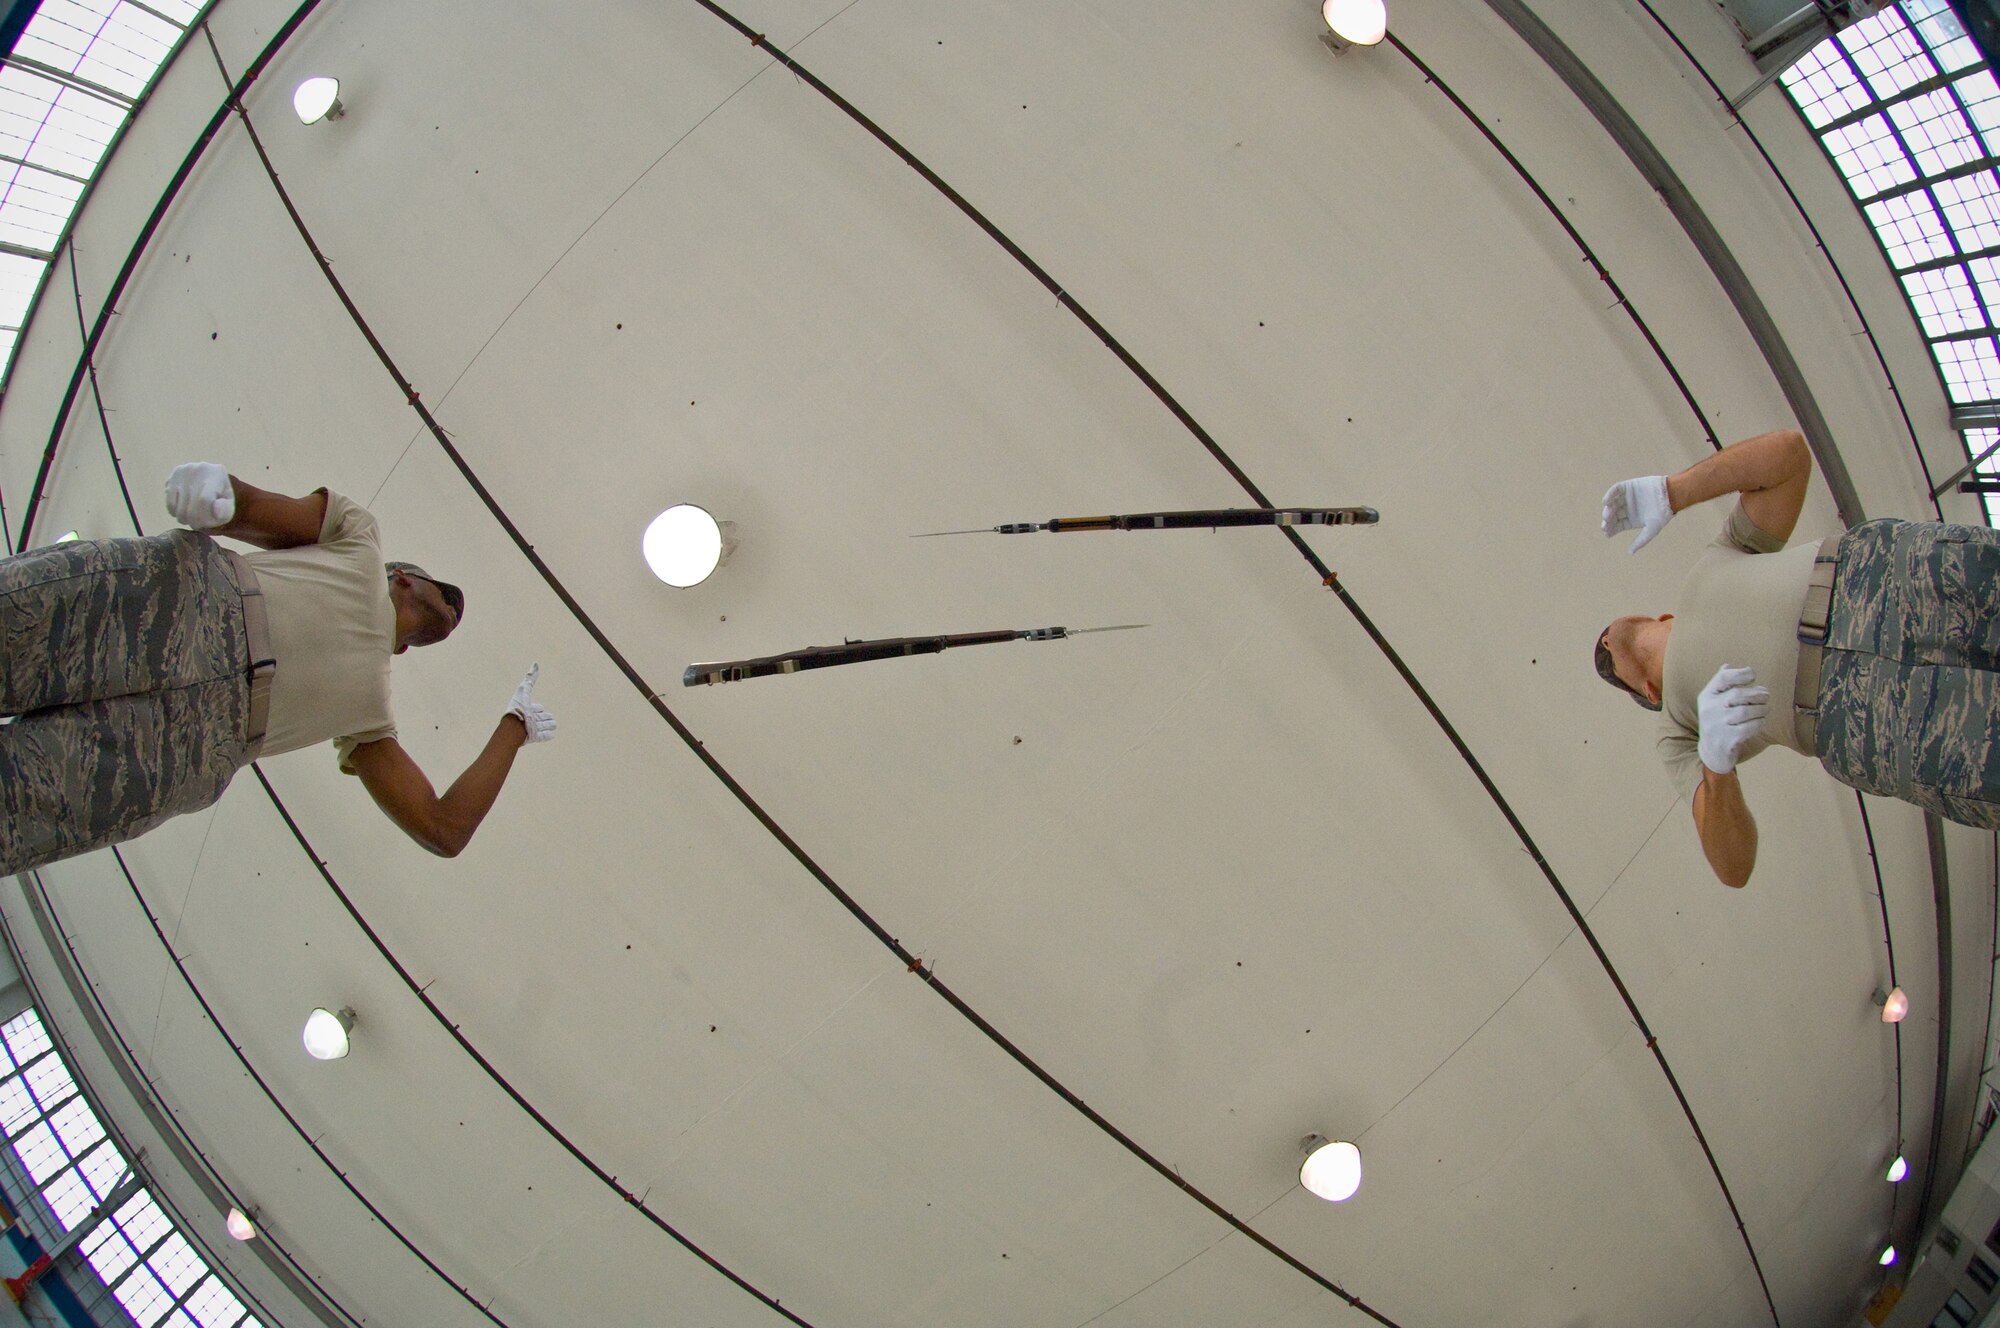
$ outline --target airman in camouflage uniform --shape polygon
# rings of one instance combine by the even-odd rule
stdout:
[[[496,800],[519,748],[554,736],[555,719],[531,697],[539,669],[531,667],[477,759],[441,795],[397,739],[389,691],[392,656],[447,639],[463,619],[464,593],[412,564],[382,561],[376,519],[352,501],[323,489],[299,499],[257,489],[211,462],[176,467],[165,485],[168,514],[188,527],[158,537],[59,544],[0,560],[0,874],[18,873],[137,836],[167,819],[212,805],[247,761],[327,743],[393,822],[426,849],[445,857],[461,852]],[[261,550],[244,556],[223,548],[206,530]]]
[[[1962,525],[1876,520],[1856,527],[1841,538],[1824,654],[1818,729],[1820,760],[1837,779],[1866,792],[1901,798],[1956,822],[2000,830],[2000,530]]]
[[[209,536],[181,530],[153,538],[63,543],[0,561],[0,715],[15,717],[0,727],[0,872],[10,873],[131,838],[174,816],[201,809],[217,800],[245,757],[250,664],[242,604],[231,561]]]
[[[1655,746],[1676,789],[1689,800],[1704,853],[1719,879],[1731,886],[1745,885],[1756,860],[1757,833],[1736,768],[1774,744],[1816,757],[1834,778],[1862,791],[1905,800],[1940,816],[1982,828],[2000,829],[2000,529],[1934,522],[1870,521],[1836,538],[1788,547],[1810,482],[1812,458],[1803,436],[1789,428],[1741,441],[1672,476],[1649,476],[1616,484],[1604,497],[1603,533],[1636,528],[1635,554],[1681,509],[1727,495],[1740,496],[1717,538],[1701,553],[1682,584],[1677,613],[1615,619],[1598,638],[1595,663],[1600,676],[1659,714]]]

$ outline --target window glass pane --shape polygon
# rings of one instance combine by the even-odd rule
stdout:
[[[79,1095],[72,1098],[53,1114],[51,1121],[67,1151],[73,1157],[79,1157],[105,1138],[105,1130],[85,1100]]]
[[[88,1218],[95,1207],[96,1200],[81,1177],[73,1169],[60,1175],[41,1191],[64,1232],[71,1231]]]
[[[16,1063],[25,1065],[49,1050],[52,1044],[42,1026],[38,1014],[31,1008],[0,1028],[0,1038],[4,1040]],[[0,71],[0,79],[4,79],[5,73],[10,71]]]
[[[244,1312],[242,1304],[219,1279],[210,1275],[184,1303],[201,1328],[229,1328],[240,1319]]]
[[[84,1238],[80,1247],[83,1256],[104,1283],[109,1286],[138,1261],[138,1253],[113,1223],[102,1223]]]
[[[48,1056],[29,1067],[22,1076],[44,1113],[49,1112],[76,1092],[76,1087],[67,1069],[58,1057]]]
[[[1926,337],[1936,337],[1987,326],[1987,315],[1973,289],[1971,280],[1964,268],[1953,267],[1907,274],[1902,279],[1906,294],[1917,313]]]
[[[68,1165],[68,1159],[52,1129],[45,1120],[31,1128],[14,1145],[15,1151],[37,1188]]]
[[[152,71],[162,63],[180,29],[127,3],[84,3],[80,0],[43,0],[15,47],[20,55],[100,85],[127,98],[135,98],[144,90]]]
[[[113,1143],[107,1139],[85,1157],[78,1169],[98,1200],[102,1201],[113,1191],[128,1169],[125,1160]]]
[[[1977,49],[1967,35],[1963,25],[1946,0],[1905,0],[1904,11],[1945,72],[1952,72],[1978,62],[1981,58]]]
[[[1855,123],[1837,128],[1827,133],[1823,140],[1839,169],[1857,196],[1871,196],[1915,180],[1918,173],[1897,142],[1889,121],[1884,115],[1875,114]]]
[[[151,1328],[161,1319],[172,1304],[173,1298],[145,1266],[141,1265],[133,1270],[113,1291],[116,1297],[140,1328]]]
[[[1899,269],[1950,256],[1955,252],[1951,239],[1928,194],[1919,191],[1868,205],[1864,212],[1877,233],[1893,266]]]
[[[206,1264],[181,1234],[176,1231],[165,1239],[157,1250],[147,1258],[147,1264],[174,1295],[176,1299],[209,1271]]]
[[[1976,402],[2000,399],[2000,356],[1990,338],[1933,343],[1933,351],[1946,382],[1950,399],[1958,403]]]
[[[1873,98],[1833,43],[1822,43],[1781,76],[1781,81],[1811,126],[1818,128],[1869,103]]]
[[[93,176],[125,116],[117,107],[75,89],[63,88],[57,92],[31,148],[23,156],[35,165],[88,178]]]
[[[143,1254],[149,1252],[171,1229],[171,1224],[147,1191],[142,1190],[118,1210],[114,1215],[114,1219],[139,1251]]]
[[[17,1075],[0,1084],[0,1132],[11,1137],[40,1114],[23,1079]]]
[[[1975,128],[1982,135],[1988,154],[1993,155],[1996,130],[2000,130],[2000,84],[1990,70],[1982,70],[1965,76],[1955,81],[1952,87],[1967,108]]]
[[[2000,429],[1969,429],[1963,432],[1971,457],[1978,457],[2000,441]],[[1989,524],[2000,524],[2000,494],[1982,494],[1981,498],[1984,504]],[[1980,476],[2000,479],[2000,454],[1980,464],[1975,473]]]
[[[1876,97],[1887,100],[1917,82],[1936,75],[1939,71],[1921,42],[1904,20],[1900,12],[1891,6],[1846,29],[1835,39],[1846,51]]]
[[[1929,188],[1961,250],[1967,252],[2000,246],[2000,181],[1989,169],[1970,176],[1934,182]]]
[[[1949,90],[1939,90],[1912,98],[1889,108],[1889,115],[1922,173],[1926,175],[1943,174],[1985,155],[1985,148]]]
[[[24,325],[27,311],[49,265],[37,259],[0,253],[0,328],[18,329]]]

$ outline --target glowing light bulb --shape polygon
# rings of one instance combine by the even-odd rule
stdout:
[[[1340,39],[1355,45],[1376,45],[1386,37],[1386,8],[1384,0],[1324,0],[1321,13],[1330,30]]]
[[[1878,1260],[1879,1265],[1885,1267],[1892,1266],[1896,1261],[1898,1253],[1892,1244],[1885,1247]]]
[[[304,1027],[303,1038],[305,1048],[315,1059],[330,1060],[346,1057],[350,1049],[349,1035],[355,1019],[353,1010],[345,1008],[337,1012],[317,1007],[309,1017]]]
[[[1893,989],[1883,1001],[1881,1017],[1883,1022],[1891,1024],[1900,1023],[1908,1013],[1909,1001],[1907,996],[1900,987]]]
[[[258,1235],[257,1229],[251,1219],[233,1206],[226,1217],[226,1228],[230,1236],[239,1241],[249,1241]]]
[[[324,119],[337,119],[345,112],[338,96],[339,87],[337,79],[321,76],[307,79],[299,85],[294,94],[294,108],[303,123],[309,125]]]
[[[723,552],[722,532],[718,523],[705,509],[689,504],[677,504],[660,513],[648,526],[642,538],[642,554],[655,575],[666,584],[680,588],[692,587],[704,581],[720,563]]]
[[[1891,1183],[1899,1183],[1908,1175],[1908,1165],[1906,1159],[1899,1155],[1891,1163],[1887,1172],[1887,1180]]]
[[[1300,1184],[1311,1193],[1330,1202],[1341,1202],[1351,1197],[1358,1191],[1362,1176],[1362,1164],[1359,1149],[1350,1142],[1331,1142],[1315,1137],[1310,1145],[1311,1150],[1300,1168]]]

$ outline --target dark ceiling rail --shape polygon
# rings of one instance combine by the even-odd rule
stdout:
[[[239,100],[234,107],[286,212],[335,294],[423,424],[514,544],[607,657],[698,758],[792,857],[913,973],[989,1039],[1098,1128],[1238,1232],[1323,1289],[1388,1328],[1401,1326],[1255,1230],[1099,1114],[970,1006],[845,891],[746,791],[660,698],[660,692],[638,672],[599,627],[516,526],[432,415],[351,299],[292,202]],[[293,834],[357,924],[437,1020],[506,1093],[578,1161],[683,1246],[769,1308],[798,1324],[804,1321],[726,1267],[664,1221],[591,1158],[576,1147],[505,1079],[430,999],[346,897],[260,770],[256,771]],[[229,75],[217,50],[214,58],[226,82]]]
[[[1580,909],[1495,783],[1416,676],[1338,578],[1293,528],[1282,532],[1346,608],[1408,686],[1468,766],[1544,876],[1592,950],[1652,1052],[1686,1118],[1724,1198],[1765,1294],[1775,1324],[1779,1318],[1753,1244],[1715,1155],[1659,1043]],[[825,83],[712,0],[695,0],[808,84],[899,157],[1007,251],[1136,375],[1261,507],[1271,502],[1191,414],[1097,319],[1073,299],[1062,286],[967,200],[894,138]]]
[[[220,1172],[146,1080],[135,1052],[111,1019],[95,987],[84,974],[68,934],[53,913],[37,872],[21,874],[22,895],[54,967],[121,1083],[131,1093],[176,1158],[215,1207],[232,1206],[246,1213],[251,1210],[229,1189]],[[140,1161],[112,1115],[99,1109],[102,1099],[72,1052],[24,957],[10,921],[0,909],[0,933],[35,1006],[48,1013],[43,1025],[90,1105],[135,1173],[140,1171]],[[328,1328],[365,1328],[333,1300],[283,1245],[260,1230],[267,1247],[254,1252],[279,1281]],[[218,1277],[271,1328],[279,1323],[213,1252],[204,1236],[188,1222],[174,1201],[149,1178],[148,1190],[184,1235],[199,1248]],[[113,1042],[123,1053],[123,1060],[112,1053]]]
[[[137,237],[108,292],[88,336],[57,411],[39,467],[27,501],[15,547],[28,549],[33,522],[42,500],[64,430],[87,369],[125,289],[157,230],[182,188],[237,100],[317,7],[321,0],[304,0],[230,89],[229,97],[213,115],[184,158]]]

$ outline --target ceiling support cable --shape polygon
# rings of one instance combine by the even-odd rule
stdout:
[[[164,190],[115,277],[89,333],[57,411],[37,473],[31,487],[14,548],[29,548],[32,525],[45,493],[59,445],[90,360],[116,310],[116,306],[154,234],[236,101],[317,7],[321,0],[303,0],[254,60],[207,123]]]
[[[93,358],[86,345],[85,357],[92,396],[120,493],[128,512],[135,534],[144,535],[143,525],[136,511],[113,438]],[[78,273],[78,254],[73,240],[68,246],[75,309],[80,336],[88,342]]]
[[[1502,140],[1491,129],[1443,79],[1392,32],[1387,34],[1387,42],[1422,73],[1427,83],[1437,88],[1503,159],[1553,217],[1630,318],[1694,415],[1712,449],[1719,451],[1723,446],[1684,378],[1637,309],[1572,221]]]
[[[218,1212],[229,1205],[247,1213],[251,1206],[240,1201],[182,1123],[151,1088],[135,1052],[110,1017],[94,984],[85,975],[68,933],[55,916],[37,871],[15,877],[50,959],[79,1012],[125,1089],[132,1095],[169,1150]],[[92,1107],[135,1174],[141,1168],[138,1156],[111,1115],[97,1109],[103,1101],[67,1043],[24,956],[10,919],[0,909],[0,935],[36,1007],[51,1014],[42,1024]],[[253,1252],[299,1302],[329,1328],[365,1328],[339,1305],[278,1241],[272,1239],[266,1249]],[[149,1179],[149,1191],[185,1237],[202,1250],[212,1271],[267,1325],[279,1323],[233,1273],[223,1278],[224,1262],[215,1258],[199,1228],[190,1224],[169,1195]],[[113,1054],[113,1042],[124,1056]]]
[[[1709,1142],[1659,1044],[1596,935],[1555,872],[1490,776],[1419,680],[1335,574],[1294,528],[1283,528],[1283,534],[1332,591],[1411,690],[1470,769],[1538,867],[1594,953],[1655,1058],[1685,1116],[1726,1203],[1763,1290],[1775,1324],[1778,1320],[1777,1310],[1748,1231]],[[1164,405],[1260,506],[1272,506],[1269,499],[1174,396],[1090,313],[1075,301],[1052,277],[989,220],[900,143],[820,79],[712,0],[693,0],[723,20],[821,94],[904,161],[998,243],[1090,330]]]
[[[963,1000],[843,889],[748,793],[681,721],[599,627],[516,526],[446,434],[348,295],[288,195],[236,93],[231,101],[293,225],[345,309],[424,426],[520,552],[608,658],[721,783],[789,854],[913,973],[987,1037],[1098,1128],[1245,1237],[1323,1289],[1388,1328],[1401,1326],[1249,1226],[1094,1110]],[[259,768],[253,766],[292,832],[333,891],[385,959],[466,1052],[528,1114],[579,1161],[679,1243],[772,1310],[801,1325],[805,1322],[722,1264],[660,1218],[564,1136],[500,1074],[441,1011],[382,942],[334,880]],[[205,22],[202,26],[225,82],[229,75]]]

